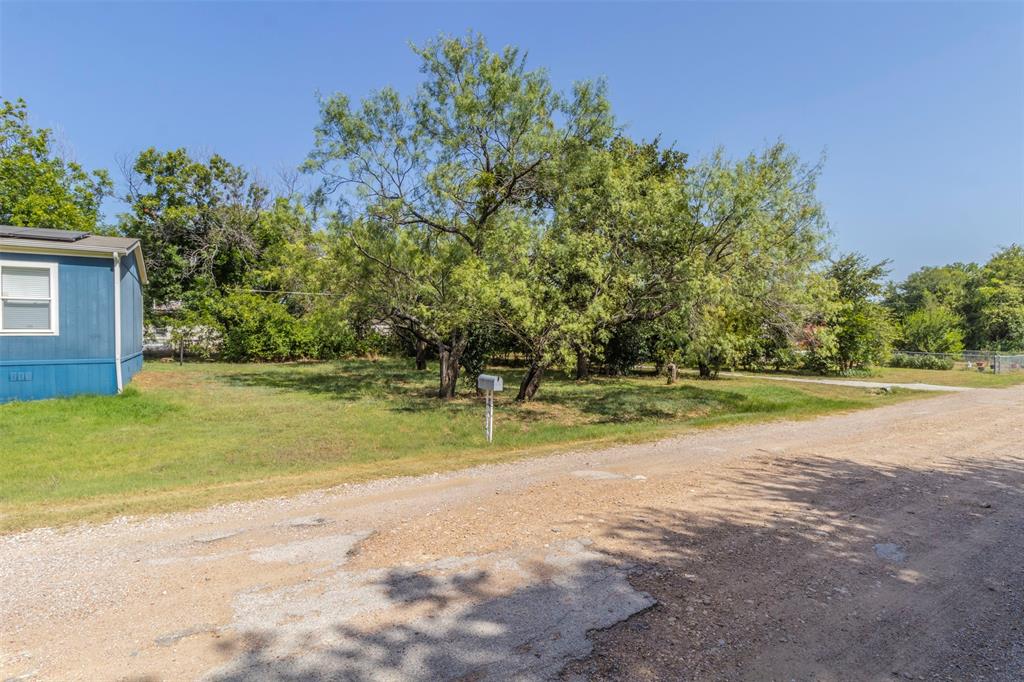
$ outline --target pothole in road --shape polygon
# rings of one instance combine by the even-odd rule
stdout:
[[[906,560],[906,553],[903,547],[894,543],[879,543],[874,545],[874,550],[877,556],[884,560],[896,563],[900,563]]]

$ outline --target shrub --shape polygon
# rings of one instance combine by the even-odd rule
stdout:
[[[218,317],[222,331],[221,356],[227,361],[280,361],[315,355],[316,344],[313,326],[294,318],[283,305],[264,296],[250,293],[233,293],[221,299]]]
[[[963,334],[960,328],[961,321],[957,315],[945,308],[934,303],[908,315],[903,325],[903,347],[907,350],[942,353],[956,353],[963,350]]]
[[[373,343],[362,338],[346,315],[346,311],[336,306],[325,306],[316,310],[303,319],[302,323],[310,326],[314,345],[309,356],[325,360],[351,357],[364,355],[373,350]]]
[[[474,326],[469,329],[469,340],[460,361],[463,382],[468,387],[475,388],[478,375],[483,372],[491,357],[497,348],[497,336],[488,329],[481,326]]]
[[[801,342],[804,352],[799,355],[800,366],[805,369],[822,375],[838,371],[834,361],[837,344],[834,332],[826,326],[815,326],[806,328]]]
[[[691,366],[697,366],[700,378],[716,378],[721,370],[734,367],[738,359],[741,340],[737,335],[719,330],[708,333],[698,334],[687,347],[685,356],[687,363]]]
[[[656,339],[651,328],[640,323],[624,323],[615,327],[603,348],[603,358],[606,371],[613,375],[624,375],[629,373],[632,369],[645,360],[651,359],[654,355],[652,348]]]
[[[759,371],[769,369],[777,371],[783,368],[794,367],[798,365],[800,360],[794,346],[784,334],[775,333],[774,331],[740,340],[738,364],[745,369]]]
[[[954,361],[950,358],[931,355],[921,355],[896,352],[892,355],[888,363],[889,367],[919,369],[944,370],[951,370],[954,366]]]

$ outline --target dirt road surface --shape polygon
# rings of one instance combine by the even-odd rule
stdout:
[[[384,481],[281,499],[57,531],[44,529],[0,538],[0,679],[93,680],[542,680],[889,680],[893,679],[1024,680],[1024,388],[953,393],[847,415],[698,432],[658,443],[576,453],[417,479]]]

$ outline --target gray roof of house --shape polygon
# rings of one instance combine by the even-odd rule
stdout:
[[[133,238],[105,236],[73,231],[44,228],[30,228],[0,225],[0,253],[7,251],[63,253],[73,254],[110,255],[114,254],[125,255],[134,251],[139,267],[139,273],[143,282],[148,281],[139,240]]]

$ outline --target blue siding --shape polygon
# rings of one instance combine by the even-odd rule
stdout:
[[[116,380],[113,357],[104,359],[86,360],[55,364],[48,361],[42,361],[37,364],[11,365],[0,362],[0,403],[15,400],[32,400],[81,394],[116,394]]]
[[[112,359],[114,354],[113,301],[113,259],[88,257],[50,256],[46,255],[3,253],[0,257],[4,260],[58,263],[59,297],[59,336],[0,336],[0,361],[19,360],[71,360],[103,357]]]
[[[113,260],[95,257],[10,253],[5,251],[0,258],[9,261],[58,262],[59,334],[55,336],[0,336],[0,403],[12,400],[29,400],[86,393],[101,394],[116,394],[113,299]],[[125,384],[142,368],[142,302],[137,263],[132,255],[122,260],[122,371]]]
[[[142,353],[143,349],[143,307],[141,285],[137,263],[134,253],[122,258],[121,265],[121,319],[122,341],[122,359],[126,360]]]
[[[122,380],[124,385],[127,386],[133,376],[141,370],[143,366],[143,355],[140,350],[137,354],[127,357],[122,360]]]

